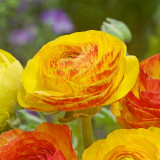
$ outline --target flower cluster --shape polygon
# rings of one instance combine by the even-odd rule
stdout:
[[[30,110],[44,112],[67,111],[64,118],[74,119],[79,114],[87,114],[94,113],[94,109],[106,105],[113,103],[111,109],[116,118],[117,122],[124,128],[140,128],[138,129],[119,129],[109,134],[106,139],[97,141],[84,151],[82,156],[82,160],[160,160],[160,129],[155,127],[160,127],[160,53],[141,62],[139,67],[139,62],[135,56],[126,56],[126,48],[125,44],[115,37],[103,32],[97,31],[86,31],[60,37],[44,45],[40,50],[28,63],[24,70],[19,62],[7,52],[0,49],[0,132],[3,130],[11,114],[13,114],[18,105],[17,100],[22,107]],[[67,125],[56,125],[46,122],[39,124],[33,131],[26,132],[20,129],[15,129],[5,132],[0,135],[0,160],[23,160],[27,159],[44,160],[77,160],[75,152],[72,146],[72,133]],[[85,131],[90,123],[87,119],[81,120],[82,126],[85,126],[82,131],[84,136]],[[87,141],[93,138],[86,136]],[[43,15],[43,20],[45,20],[45,15]],[[55,14],[55,12],[50,13]]]

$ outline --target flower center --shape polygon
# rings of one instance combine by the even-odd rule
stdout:
[[[125,157],[120,160],[135,160],[133,157],[129,156],[127,157]]]
[[[63,57],[63,58],[72,59],[77,58],[80,54],[81,53],[74,52],[73,53],[69,53],[69,54]]]
[[[66,159],[61,151],[54,147],[51,142],[47,141],[48,140],[37,139],[34,137],[30,137],[29,140],[27,140],[24,138],[23,142],[25,145],[17,149],[18,151],[20,150],[21,152],[16,153],[14,157],[17,160],[28,159],[28,160],[32,159],[37,160],[53,160],[51,159],[60,160],[66,160]],[[39,132],[40,137],[44,136],[43,132],[42,134]],[[19,146],[21,142],[22,141],[18,141],[17,145]],[[23,133],[27,136],[29,136],[26,131],[26,133]],[[46,134],[45,136],[48,138],[49,138]],[[7,156],[9,156],[8,154]],[[28,144],[25,144],[26,143]]]
[[[57,61],[50,61],[50,66],[48,67],[47,74],[51,74],[51,75],[55,74],[61,76],[61,78],[63,78],[69,80],[74,76],[80,72],[84,72],[90,68],[97,59],[98,57],[98,49],[97,45],[93,44],[88,44],[88,45],[84,47],[82,45],[81,49],[77,50],[65,49],[68,51],[65,51],[70,53],[65,53],[63,57]]]
[[[149,156],[148,154],[141,146],[133,145],[121,145],[116,147],[115,148],[105,155],[104,160],[148,160],[152,159],[150,154]]]

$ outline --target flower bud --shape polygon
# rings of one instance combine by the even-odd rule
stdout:
[[[132,35],[129,29],[126,24],[120,21],[109,18],[106,19],[107,22],[103,22],[102,27],[101,25],[101,30],[104,32],[106,32],[112,35],[117,37],[123,41],[123,42],[127,43],[131,41],[132,37]]]

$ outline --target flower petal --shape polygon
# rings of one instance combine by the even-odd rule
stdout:
[[[59,147],[57,149],[62,151],[63,155],[65,156],[66,160],[76,160],[76,156],[74,150],[73,152],[71,137],[72,139],[72,134],[67,125],[54,125],[50,123],[45,123],[45,122],[41,124],[35,129],[37,131],[46,133],[52,136],[58,141]]]
[[[124,78],[118,89],[114,95],[113,93],[113,95],[109,100],[105,102],[105,105],[111,104],[111,103],[115,102],[115,101],[120,99],[126,95],[133,87],[137,79],[137,78],[139,71],[139,64],[138,59],[134,56],[126,56],[126,66],[125,71]]]
[[[85,150],[82,156],[82,160],[97,160],[97,153],[99,149],[102,145],[106,143],[106,141],[104,138],[103,140],[99,140],[93,143],[89,148]],[[103,156],[102,158],[98,157],[98,160],[103,160]]]

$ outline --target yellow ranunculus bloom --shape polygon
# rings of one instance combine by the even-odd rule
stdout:
[[[57,38],[57,39],[46,44],[42,48],[28,63],[22,74],[21,80],[23,85],[18,95],[18,100],[21,106],[28,109],[38,111],[50,112],[58,110],[65,111],[71,111],[85,109],[109,104],[118,100],[127,94],[133,86],[137,78],[138,74],[139,62],[135,56],[126,56],[126,47],[124,43],[117,38],[106,33],[98,31],[88,31],[84,32],[79,32]]]
[[[108,135],[106,139],[100,140],[97,141],[84,151],[82,158],[82,160],[159,160],[160,158],[160,128],[150,127],[152,128],[146,129],[142,128],[138,129],[120,129],[113,132]]]
[[[19,61],[15,59],[12,55],[5,51],[0,49],[0,112],[6,113],[4,115],[3,113],[3,117],[1,113],[0,118],[1,116],[0,120],[3,119],[4,121],[4,117],[7,117],[9,116],[7,115],[13,113],[15,109],[18,105],[17,100],[17,95],[18,91],[21,86],[21,84],[20,79],[23,68],[19,62]],[[0,121],[0,125],[1,127],[1,123]],[[7,113],[5,112],[9,112]],[[5,118],[7,119],[9,118]]]

